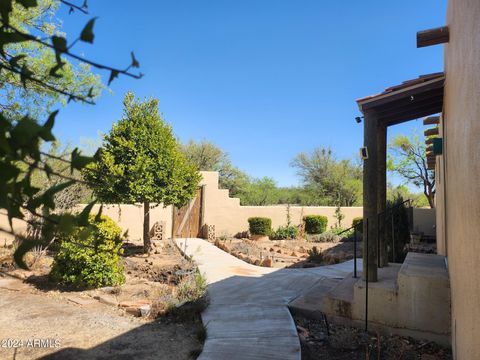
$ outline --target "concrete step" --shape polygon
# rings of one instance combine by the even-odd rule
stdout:
[[[330,290],[326,294],[323,299],[322,304],[322,311],[328,315],[332,315],[350,318],[352,317],[352,305],[354,298],[354,288],[355,284],[359,281],[359,278],[354,278],[352,273],[351,273]]]
[[[336,279],[332,279],[324,278],[319,281],[310,289],[303,294],[292,301],[288,305],[289,309],[293,314],[297,314],[316,319],[322,319],[322,314],[321,305],[326,294],[342,280]]]

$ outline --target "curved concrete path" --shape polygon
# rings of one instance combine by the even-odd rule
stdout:
[[[200,360],[212,359],[219,360],[262,359],[277,360],[284,359],[301,360],[300,344],[295,325],[287,306],[293,300],[307,291],[319,282],[331,278],[342,279],[353,271],[353,263],[350,261],[335,265],[304,269],[279,269],[260,267],[249,264],[225,252],[202,238],[175,239],[178,247],[187,255],[192,257],[197,264],[201,273],[206,276],[210,301],[208,308],[201,314],[208,334]]]

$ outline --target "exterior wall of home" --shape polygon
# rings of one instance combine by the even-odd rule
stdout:
[[[436,156],[435,177],[436,191],[435,195],[436,217],[436,236],[437,254],[447,256],[447,250],[445,232],[445,222],[446,210],[445,195],[444,191],[445,187],[444,158],[443,156]],[[440,117],[439,132],[439,137],[444,138],[444,121],[443,116]]]
[[[229,197],[228,190],[218,189],[218,172],[202,172],[203,177],[202,184],[204,186],[204,224],[215,225],[217,236],[224,234],[235,235],[236,233],[248,230],[248,218],[258,216],[272,218],[272,228],[280,226],[286,225],[287,205],[263,206],[241,206],[239,199]],[[327,229],[334,225],[336,221],[334,216],[336,207],[294,206],[290,206],[290,213],[292,224],[297,225],[301,223],[303,215],[322,215],[327,216],[328,220]],[[345,217],[342,221],[342,227],[350,227],[354,217],[361,217],[363,214],[363,207],[343,207],[341,209]]]
[[[449,0],[447,22],[450,33],[449,43],[445,45],[445,71],[446,77],[444,107],[444,158],[446,162],[445,185],[446,218],[445,227],[449,269],[452,294],[452,342],[456,359],[479,359],[480,343],[477,338],[480,333],[480,279],[478,275],[480,267],[480,100],[480,0]]]

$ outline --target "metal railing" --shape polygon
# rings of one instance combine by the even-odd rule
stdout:
[[[391,217],[391,227],[393,262],[395,259],[395,227],[394,216],[396,210],[407,203],[408,203],[411,208],[411,199],[407,199],[401,203],[395,205],[378,214],[377,215],[377,267],[380,267],[380,227],[381,217],[384,216],[383,221],[385,232],[386,233],[387,216]],[[337,234],[341,235],[353,229],[354,245],[354,278],[357,278],[357,233],[359,225],[363,228],[364,221],[365,223],[365,230],[362,234],[365,249],[368,249],[369,245],[368,226],[369,228],[368,218],[367,218],[348,228]],[[368,273],[369,265],[369,252],[365,250],[365,258],[362,260],[365,262],[363,267],[366,271],[365,276],[365,331],[368,332],[368,301],[369,279]]]

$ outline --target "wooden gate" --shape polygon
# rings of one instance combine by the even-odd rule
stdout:
[[[173,237],[179,238],[200,237],[202,216],[202,188],[198,188],[194,199],[184,206],[180,208],[174,207],[173,214]]]

